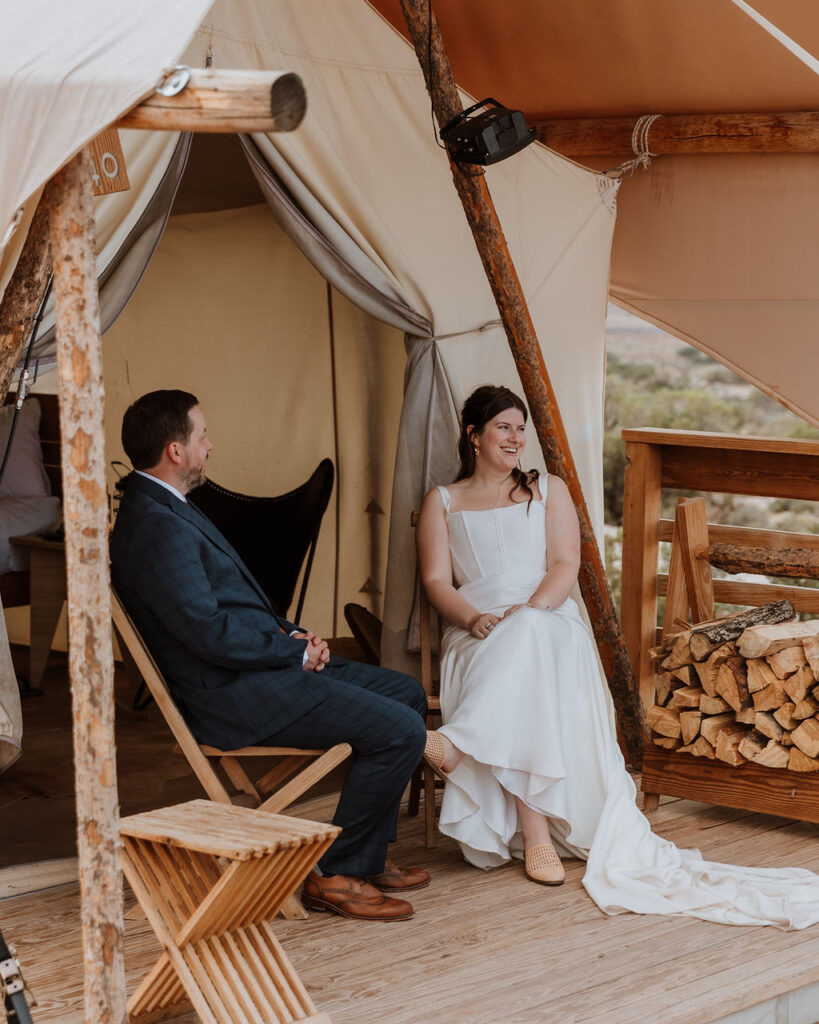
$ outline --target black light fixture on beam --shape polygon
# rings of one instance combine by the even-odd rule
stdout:
[[[520,151],[536,139],[536,128],[528,129],[522,112],[508,109],[492,98],[487,98],[475,104],[453,118],[440,131],[440,137],[445,143],[451,158],[458,163],[488,165],[496,163]]]

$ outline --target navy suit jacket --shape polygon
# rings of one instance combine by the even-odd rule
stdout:
[[[276,615],[271,604],[235,550],[209,520],[191,503],[183,502],[157,482],[132,473],[119,508],[111,540],[112,579],[116,589],[161,670],[175,700],[198,741],[226,749],[250,745],[271,736],[312,710],[324,697],[327,688],[319,674],[302,670],[306,642],[286,635],[299,627]]]

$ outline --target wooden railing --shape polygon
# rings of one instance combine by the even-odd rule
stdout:
[[[659,517],[663,488],[819,501],[819,442],[644,428],[623,430],[627,461],[624,493],[621,625],[644,707],[653,703],[654,675],[648,652],[657,643],[657,599],[667,593],[667,574],[658,573],[659,542],[672,540],[673,522]],[[819,614],[819,590],[808,587],[715,579],[714,598],[721,603],[753,606],[783,598],[790,599],[797,611]],[[753,547],[819,549],[819,535],[709,524],[709,540],[713,543],[727,543]]]

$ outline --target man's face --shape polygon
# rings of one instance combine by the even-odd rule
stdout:
[[[180,491],[187,493],[204,482],[205,478],[205,464],[209,453],[213,446],[207,437],[206,422],[200,406],[196,405],[189,410],[189,418],[192,428],[187,443],[175,442],[180,459],[179,466]]]

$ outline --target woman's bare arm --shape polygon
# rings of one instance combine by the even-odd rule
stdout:
[[[500,620],[497,616],[481,613],[459,594],[452,581],[452,566],[449,545],[449,536],[442,499],[439,490],[435,488],[427,493],[423,501],[416,533],[416,544],[422,585],[433,608],[447,622],[461,627],[482,638],[488,633],[487,626]]]
[[[576,582],[580,565],[580,534],[577,513],[567,487],[559,477],[551,475],[548,479],[548,486],[546,506],[547,572],[528,602],[531,606],[544,609],[554,609],[565,601]]]

